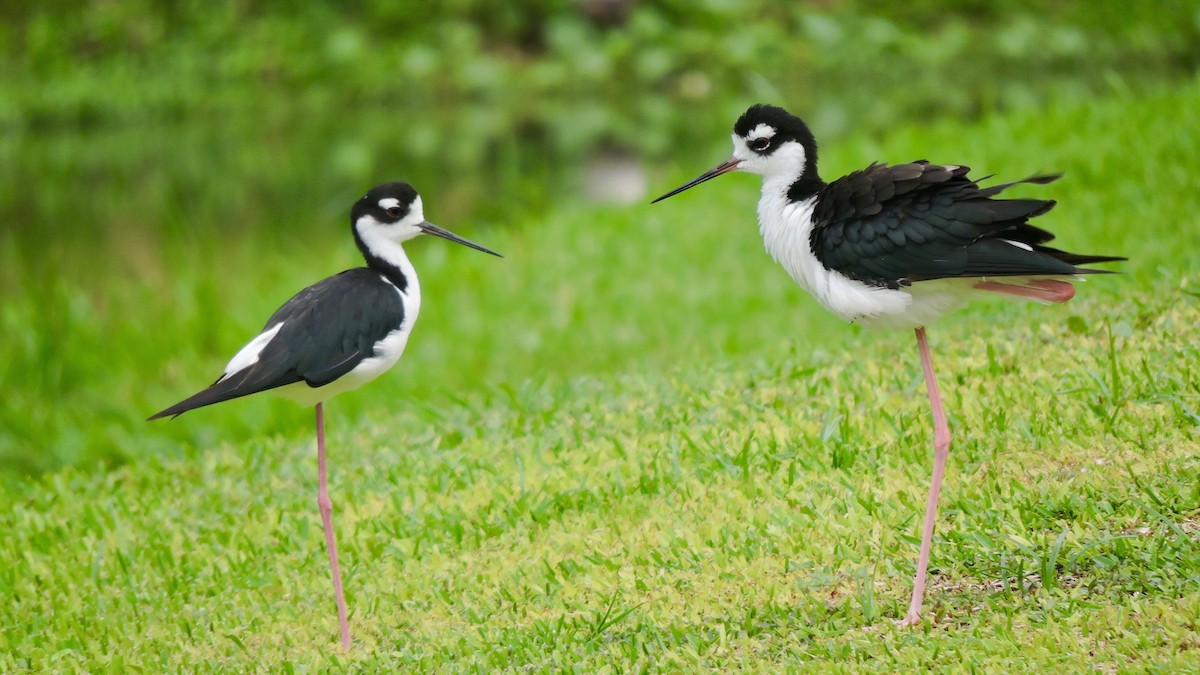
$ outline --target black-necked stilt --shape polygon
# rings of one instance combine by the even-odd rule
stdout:
[[[1027,222],[1055,206],[1053,200],[993,199],[1006,188],[1019,183],[1049,183],[1060,176],[1039,176],[983,188],[967,176],[969,167],[916,162],[893,166],[878,163],[827,184],[818,176],[816,142],[805,123],[781,108],[754,104],[737,120],[733,132],[733,157],[654,201],[660,201],[727,172],[743,171],[762,175],[763,183],[758,209],[759,228],[769,254],[828,311],[859,324],[914,327],[933,415],[935,459],[913,592],[903,625],[912,625],[920,616],[940,487],[951,438],[943,410],[924,327],[945,313],[961,307],[973,296],[992,293],[1061,304],[1074,296],[1073,277],[1105,271],[1077,267],[1083,264],[1125,260],[1121,257],[1073,254],[1045,246],[1054,235]]]
[[[315,405],[318,460],[318,497],[331,567],[342,643],[348,650],[350,639],[327,486],[323,403],[335,395],[361,386],[391,368],[399,360],[419,313],[420,289],[416,273],[401,244],[425,232],[494,255],[500,255],[426,221],[420,196],[408,183],[394,182],[375,187],[353,205],[350,216],[353,238],[368,264],[325,279],[297,293],[273,314],[260,332],[230,360],[222,375],[208,388],[151,416],[149,420],[180,414],[204,406],[272,389],[305,405]]]

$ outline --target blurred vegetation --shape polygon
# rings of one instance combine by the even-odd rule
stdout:
[[[767,99],[802,111],[826,138],[878,131],[905,119],[965,117],[1069,94],[1088,95],[1189,74],[1200,64],[1200,10],[1192,0],[1068,2],[1053,0],[888,3],[876,0],[806,3],[595,0],[498,3],[461,0],[439,3],[370,1],[337,3],[122,1],[7,3],[0,12],[2,166],[6,177],[0,204],[4,221],[29,229],[77,221],[80,199],[89,202],[88,217],[77,229],[140,226],[174,231],[195,218],[228,234],[260,219],[271,208],[271,226],[312,222],[313,195],[343,201],[366,185],[399,175],[446,196],[443,213],[503,222],[569,194],[581,163],[600,150],[657,159],[690,155],[724,142],[733,117],[750,102]]]
[[[807,116],[823,139],[878,139],[889,127],[986,116],[997,111],[1152,92],[1190,80],[1200,62],[1200,11],[1194,2],[960,2],[852,0],[809,3],[582,0],[575,2],[316,3],[123,1],[0,3],[0,373],[7,400],[0,410],[0,463],[22,475],[67,463],[105,460],[286,427],[243,409],[214,427],[172,425],[150,437],[140,423],[149,381],[157,398],[185,393],[294,289],[354,262],[344,223],[346,206],[364,189],[383,180],[408,179],[425,195],[432,219],[494,245],[498,238],[469,228],[492,223],[535,231],[548,219],[586,229],[599,212],[581,204],[581,171],[599,156],[622,155],[649,166],[699,169],[726,152],[731,121],[750,101],[778,101]],[[483,284],[493,270],[489,260],[451,268],[459,253],[435,253],[433,245],[421,251],[420,269],[472,269],[470,283]],[[434,368],[422,368],[425,392],[439,387]],[[1038,156],[1013,171],[1054,169]],[[465,366],[444,383],[470,382]],[[562,246],[581,246],[558,232]],[[520,247],[521,234],[500,241]],[[639,228],[641,212],[624,217]]]

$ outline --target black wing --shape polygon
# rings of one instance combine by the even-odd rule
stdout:
[[[175,415],[197,408],[302,381],[315,388],[328,384],[349,372],[364,359],[374,355],[374,345],[403,324],[405,316],[404,306],[396,287],[378,273],[367,268],[356,268],[318,282],[295,295],[274,313],[264,326],[263,334],[282,324],[272,339],[263,347],[254,363],[235,372],[225,374],[208,388],[156,414],[149,419]]]
[[[1019,183],[1045,184],[1058,179],[1059,175],[1037,176],[984,188],[967,177],[969,167],[935,165],[920,161],[896,166],[876,164],[826,185],[819,194],[811,237],[812,252],[826,267],[866,283],[894,288],[922,280],[952,277],[1063,275],[1101,272],[1075,267],[1080,264],[1124,260],[1120,257],[1072,254],[1042,245],[1053,239],[1053,234],[1029,224],[1028,219],[1044,214],[1056,204],[1053,200],[992,198],[1005,189]]]

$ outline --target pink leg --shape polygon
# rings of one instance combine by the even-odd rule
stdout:
[[[332,503],[328,494],[326,462],[323,403],[316,403],[316,419],[319,481],[318,494],[318,505],[322,517],[328,552],[331,567],[337,607],[341,638],[344,649],[350,650],[350,635],[337,553],[336,543],[332,520]]]
[[[1026,285],[989,281],[978,282],[973,286],[979,290],[1001,293],[1047,302],[1062,303],[1068,301],[1074,297],[1075,289],[1071,283],[1056,279],[1036,279],[1029,281]]]
[[[924,327],[916,328],[916,336],[922,360],[922,365],[934,421],[934,466],[926,509],[921,547],[910,606],[901,626],[910,626],[919,621],[925,587],[939,496],[951,439],[937,383]]]

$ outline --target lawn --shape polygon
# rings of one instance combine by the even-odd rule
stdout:
[[[910,631],[892,626],[906,608],[930,463],[930,423],[912,334],[862,331],[824,315],[765,255],[753,221],[757,179],[731,176],[662,204],[615,208],[564,204],[542,220],[503,230],[440,222],[506,255],[502,261],[428,240],[411,247],[426,303],[408,352],[393,373],[329,405],[332,490],[355,648],[341,654],[317,508],[310,412],[264,398],[235,402],[156,425],[140,419],[208,382],[272,309],[305,283],[356,263],[337,209],[313,195],[332,223],[325,241],[250,240],[242,248],[189,239],[137,274],[100,274],[86,290],[67,282],[37,287],[63,311],[42,314],[33,302],[7,301],[2,319],[27,358],[0,366],[4,383],[61,377],[72,383],[57,404],[36,398],[43,386],[11,391],[6,422],[16,447],[50,428],[46,452],[101,443],[114,468],[67,467],[6,487],[0,554],[0,671],[250,670],[695,670],[699,669],[1188,671],[1200,660],[1200,346],[1200,224],[1195,197],[1200,81],[1154,92],[1055,102],[970,123],[946,121],[823,147],[822,172],[828,179],[876,160],[961,162],[1005,180],[1061,169],[1063,181],[1020,190],[1061,201],[1042,221],[1072,251],[1129,255],[1120,275],[1091,278],[1065,307],[983,302],[929,329],[954,438],[933,555],[925,623]],[[654,181],[664,191],[709,165],[658,167]],[[142,242],[110,242],[134,256]],[[438,201],[430,196],[425,212],[438,223]]]

